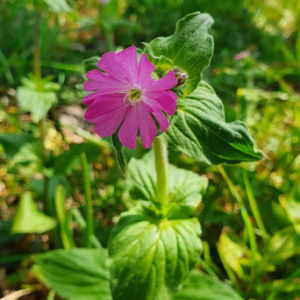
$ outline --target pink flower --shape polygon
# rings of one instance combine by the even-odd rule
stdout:
[[[157,134],[157,127],[153,117],[157,120],[162,132],[166,130],[169,124],[168,120],[164,113],[171,115],[175,113],[177,95],[169,90],[177,85],[177,80],[172,70],[161,79],[157,80],[150,77],[155,67],[147,58],[146,54],[142,54],[138,64],[135,45],[128,48],[118,53],[111,52],[103,55],[97,66],[97,67],[105,72],[94,70],[89,71],[85,77],[91,81],[86,81],[84,85],[85,91],[95,91],[84,98],[83,103],[89,106],[85,114],[85,119],[90,122],[96,124],[94,130],[100,137],[106,137],[114,134],[119,128],[118,136],[121,143],[126,147],[132,149],[136,147],[136,139],[139,132],[142,142],[145,148],[150,148],[154,139]]]
[[[244,50],[244,51],[237,53],[234,57],[235,60],[240,60],[244,58],[249,56],[251,53],[249,50]]]

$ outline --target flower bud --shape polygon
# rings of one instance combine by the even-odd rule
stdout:
[[[188,78],[188,77],[187,73],[180,69],[181,68],[176,67],[172,69],[174,73],[176,78],[177,78],[178,82],[177,86],[183,85],[186,81]]]

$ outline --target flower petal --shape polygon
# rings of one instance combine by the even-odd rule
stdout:
[[[152,73],[155,69],[155,67],[148,59],[146,54],[144,52],[141,56],[139,63],[138,72],[138,85],[140,88],[144,88],[151,84],[151,77],[150,77]]]
[[[126,81],[125,83],[103,73],[97,70],[92,70],[87,73],[86,76],[92,78],[98,78],[94,80],[96,81],[85,81],[84,84],[84,90],[87,91],[91,91],[100,90],[105,91],[108,93],[126,91],[131,87],[129,85]]]
[[[94,123],[95,121],[99,116],[108,114],[123,107],[124,106],[129,106],[128,102],[124,102],[124,95],[120,94],[112,94],[110,95],[104,95],[100,97],[95,101],[91,104],[85,113],[84,118],[88,121]]]
[[[85,96],[82,102],[84,103],[82,104],[88,105],[92,104],[95,100],[99,99],[99,97],[105,95],[103,94],[107,94],[107,93],[102,91],[98,91],[98,92],[91,93]]]
[[[128,108],[129,107],[123,107],[108,114],[101,116],[96,120],[96,124],[94,130],[94,132],[98,134],[99,136],[103,138],[109,136],[110,136],[115,133],[124,119],[126,115]]]
[[[146,91],[161,91],[168,90],[176,86],[178,82],[178,81],[173,72],[174,71],[169,71],[165,76],[158,80],[152,82],[152,83],[148,88],[147,86]]]
[[[155,110],[157,111],[152,112],[153,116],[157,119],[158,122],[162,132],[166,131],[167,127],[168,129],[169,123],[169,122],[166,116],[161,111]]]
[[[167,113],[169,115],[171,115],[175,113],[177,105],[176,101],[177,97],[177,95],[171,91],[161,91],[155,92],[151,91],[151,92],[147,91],[146,93],[145,91],[145,100],[146,104],[153,108],[155,110],[159,109],[157,102],[159,103],[161,108],[160,109]]]
[[[156,137],[157,133],[157,128],[155,123],[152,117],[151,116],[150,112],[142,102],[138,105],[139,130],[142,142],[145,148],[150,148],[155,137]]]
[[[110,52],[105,54],[104,54],[97,65],[97,67],[104,71],[112,77],[121,81],[125,83],[129,83],[128,82],[125,78],[123,70],[121,66],[117,63],[116,58],[116,53],[112,52]]]
[[[124,121],[119,130],[118,135],[120,142],[126,147],[130,149],[134,149],[136,146],[136,141],[138,128],[138,124],[137,111],[138,105],[134,105],[129,108],[126,116]]]
[[[118,53],[117,53],[115,58],[117,63],[121,66],[126,79],[129,81],[132,86],[136,86],[137,85],[138,73],[138,67],[137,60],[136,47],[132,46],[128,48]]]

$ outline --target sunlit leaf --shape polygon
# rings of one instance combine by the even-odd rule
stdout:
[[[62,250],[54,250],[41,255],[36,256],[37,265],[44,279],[50,287],[53,290],[66,300],[112,300],[109,288],[108,273],[107,263],[108,263],[107,251],[103,249],[74,249]]]
[[[34,122],[39,122],[42,118],[46,116],[51,107],[56,103],[57,99],[55,92],[45,92],[41,91],[41,92],[31,89],[27,87],[19,87],[17,90],[17,99],[19,104],[22,111],[29,112],[32,114],[32,118]]]
[[[287,227],[275,233],[272,237],[270,241],[265,255],[271,261],[275,264],[279,264],[285,261],[289,258],[295,255],[300,255],[300,236],[295,231],[293,227]]]
[[[56,226],[57,222],[52,218],[46,215],[39,211],[35,203],[32,198],[31,192],[25,192],[22,196],[19,204],[17,210],[14,220],[12,228],[12,233],[42,233],[48,231],[52,229]]]
[[[249,248],[245,245],[243,241],[237,237],[237,236],[230,232],[223,231],[220,237],[218,245],[218,251],[221,257],[223,262],[231,268],[239,277],[244,279],[247,278],[247,272],[244,271],[251,265],[251,257]]]
[[[59,13],[60,12],[67,12],[71,11],[71,8],[66,0],[44,0],[45,2],[49,7],[49,8],[55,12]]]
[[[199,236],[200,234],[200,225],[197,219],[160,220],[156,220],[139,215],[126,215],[121,218],[118,224],[114,229],[109,244],[109,254],[111,258],[111,286],[113,299],[117,300],[148,299],[169,299],[171,294],[175,292],[184,278],[195,264],[201,252],[202,246]]]

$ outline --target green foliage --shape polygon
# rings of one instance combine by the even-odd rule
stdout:
[[[164,299],[170,299],[170,295],[177,290],[181,282],[195,264],[202,249],[201,242],[199,238],[200,232],[200,225],[197,219],[157,220],[146,217],[147,216],[129,214],[122,217],[117,226],[113,230],[109,245],[109,252],[111,259],[111,283],[113,299],[117,300],[136,299],[155,299],[159,300]]]
[[[142,294],[142,298],[150,298],[156,286],[164,290],[160,298],[217,300],[241,299],[230,286],[234,286],[243,299],[296,299],[299,294],[299,126],[299,61],[300,53],[299,6],[297,0],[262,1],[148,0],[113,0],[103,6],[96,1],[1,0],[0,5],[0,143],[2,147],[0,162],[0,264],[4,266],[4,284],[7,291],[21,289],[23,285],[36,286],[25,273],[29,267],[29,255],[50,249],[42,263],[33,267],[35,276],[49,289],[48,299],[54,299],[55,293],[65,299],[112,299],[109,289],[107,258],[96,236],[106,245],[111,229],[126,205],[132,209],[123,215],[111,238],[117,264],[112,266],[115,298],[122,298],[119,293],[125,285],[125,298],[134,299],[134,292]],[[147,55],[155,65],[157,76],[162,76],[171,69],[188,74],[187,83],[173,89],[178,95],[178,114],[170,119],[171,128],[162,135],[169,142],[168,195],[169,204],[162,208],[155,195],[157,184],[152,153],[130,161],[123,181],[111,152],[112,144],[91,135],[89,126],[81,122],[81,113],[72,116],[72,129],[59,121],[66,116],[64,104],[72,104],[79,110],[82,90],[78,88],[83,82],[81,61],[88,57],[95,56],[84,62],[85,72],[95,68],[103,53],[153,39],[158,36],[170,36],[156,39],[145,45]],[[58,220],[59,230],[41,235],[11,235],[12,215],[24,215],[22,227],[39,228],[31,219],[43,221],[41,227],[48,224],[34,204],[32,210],[22,209],[23,192],[32,188],[44,204],[45,217],[49,213]],[[188,260],[177,260],[174,243],[170,242],[169,252],[162,254],[161,246],[175,236],[188,249],[201,245],[199,223],[189,218],[194,213],[204,225],[201,239],[206,242],[202,257],[195,253],[191,260],[198,261],[197,270],[188,273]],[[85,201],[83,184],[89,179],[95,229],[91,244],[99,250],[74,249],[65,252],[51,251],[62,246],[61,237],[65,248],[83,245],[90,217],[84,213]],[[257,160],[263,156],[255,148],[247,128],[235,119],[243,120],[268,158],[254,163],[226,167],[226,171],[206,164],[231,163]],[[38,43],[41,47],[41,75],[52,74],[62,88],[47,78],[38,79],[30,75]],[[160,267],[169,259],[166,267],[181,266],[180,272],[169,275],[169,269],[151,269],[148,254],[157,248],[156,265]],[[199,10],[213,15],[215,24],[211,32],[215,40],[216,54],[209,69],[213,38],[208,33],[213,20],[206,14],[190,13]],[[86,153],[89,166],[86,178],[78,171],[82,168],[81,153]],[[124,148],[126,157],[141,156],[146,150],[128,151]],[[44,134],[35,123],[45,115]],[[147,282],[143,263],[153,275]],[[180,21],[173,36],[173,25],[186,14],[190,14]],[[187,277],[176,291],[184,273]],[[202,76],[215,90],[201,80]],[[144,275],[136,282],[135,275]],[[134,256],[125,254],[133,250]],[[137,231],[146,235],[136,236]],[[4,296],[0,287],[0,298]]]
[[[61,239],[63,244],[64,248],[67,249],[74,247],[74,242],[72,238],[72,220],[70,212],[66,210],[66,193],[64,188],[62,185],[58,185],[57,190],[56,188],[55,203],[56,213],[58,221],[60,232]]]
[[[51,82],[46,79],[40,82],[39,83],[37,79],[33,78],[33,81],[24,77],[23,81],[23,85],[17,89],[17,100],[19,104],[22,111],[29,112],[32,114],[32,118],[34,122],[38,123],[40,120],[46,116],[48,112],[57,101],[57,97],[55,91],[59,88],[56,84]]]
[[[96,69],[97,69],[97,65],[100,60],[100,57],[98,56],[94,56],[84,60],[83,64],[84,72],[86,73],[91,70]]]
[[[46,215],[39,211],[36,205],[33,200],[30,192],[25,192],[22,196],[15,216],[14,221],[12,228],[12,233],[42,233],[50,230],[54,228],[57,224],[56,220]]]
[[[31,143],[36,140],[33,136],[24,134],[1,134],[0,137],[0,143],[3,148],[5,153],[9,158],[13,158],[17,153],[23,151],[21,150],[26,144]]]
[[[292,190],[291,190],[290,194],[280,199],[280,203],[285,210],[297,233],[300,234],[300,186],[296,184]]]
[[[57,250],[51,251],[41,255],[36,256],[37,265],[44,279],[51,287],[54,291],[67,300],[111,300],[108,277],[108,269],[107,264],[108,260],[107,255],[107,251],[103,249],[96,249],[98,250],[80,248],[82,249]]]
[[[78,166],[81,166],[81,160],[80,155],[83,151],[85,153],[89,162],[94,161],[95,161],[98,155],[99,155],[101,151],[100,146],[94,143],[83,143],[81,144],[77,144],[72,146],[70,150],[63,153],[59,155],[55,158],[54,165],[54,173],[57,174],[67,174],[78,168]]]
[[[197,160],[202,160],[208,163],[218,164],[221,163],[237,163],[243,161],[253,161],[263,158],[262,152],[255,149],[254,143],[245,124],[239,121],[226,124],[222,101],[217,96],[212,88],[206,82],[201,82],[196,90],[191,94],[185,97],[179,98],[177,101],[178,107],[175,122],[168,129],[166,133],[166,138],[171,149],[178,150],[192,157]]]
[[[188,217],[196,208],[199,204],[208,184],[207,178],[198,175],[190,171],[178,168],[172,165],[168,165],[168,204],[169,202],[168,215],[169,218],[179,218]],[[132,159],[128,165],[128,169],[126,179],[126,184],[129,190],[131,200],[138,200],[143,204],[145,209],[150,206],[151,208],[151,203],[160,206],[156,201],[156,176],[154,164],[154,157],[152,151],[141,159]],[[159,210],[157,213],[160,214]]]
[[[227,266],[236,273],[238,277],[244,279],[247,275],[247,270],[251,264],[251,260],[250,251],[245,243],[235,235],[231,232],[226,232],[224,231],[221,235],[218,244],[218,251],[221,258],[222,258],[223,264]]]
[[[224,283],[223,283],[217,279],[213,278],[195,270],[193,270],[188,277],[183,283],[182,289],[171,299],[176,300],[243,300],[231,287]]]
[[[151,61],[156,64],[156,67],[160,68],[160,65],[165,65],[167,60],[173,63],[167,67],[178,67],[188,74],[188,78],[184,92],[187,95],[196,89],[201,79],[202,70],[210,64],[213,51],[213,38],[207,33],[213,23],[213,19],[207,14],[202,14],[198,12],[186,16],[177,23],[176,31],[172,36],[165,38],[160,37],[155,39],[148,44],[145,44],[148,56]]]
[[[272,263],[277,265],[282,263],[291,257],[300,254],[300,235],[296,233],[293,227],[287,227],[275,233],[270,240],[266,254],[267,258]]]
[[[64,12],[69,12],[71,11],[71,7],[69,6],[67,1],[65,0],[44,0],[47,5],[48,5],[50,9],[57,13]]]
[[[112,137],[112,142],[114,146],[117,153],[117,158],[119,165],[123,172],[125,172],[126,166],[126,161],[123,149],[123,146],[120,141],[117,135],[117,133],[114,133]]]

